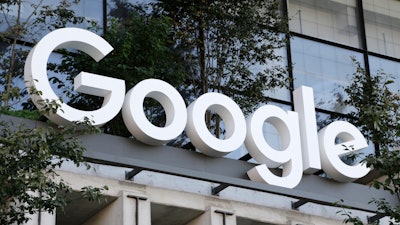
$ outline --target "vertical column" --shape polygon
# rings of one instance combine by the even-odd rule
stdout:
[[[117,200],[110,204],[110,205],[87,221],[84,225],[111,225],[109,224],[118,225],[151,225],[150,199],[146,196],[141,194],[128,192],[122,192]]]
[[[233,211],[215,207],[211,206],[208,210],[201,215],[190,222],[186,225],[236,225],[236,217],[233,212]]]
[[[146,196],[136,194],[128,193],[127,192],[125,199],[123,210],[124,210],[123,215],[124,213],[124,225],[132,224],[137,225],[151,225],[151,215],[150,202],[148,197]],[[134,221],[134,223],[131,222]]]

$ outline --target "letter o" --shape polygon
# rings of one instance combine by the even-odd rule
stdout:
[[[187,118],[186,107],[183,99],[177,90],[169,84],[163,81],[155,79],[148,79],[140,82],[127,93],[125,99],[122,109],[122,115],[126,126],[133,136],[142,142],[151,145],[160,145],[165,144],[172,140],[181,134],[185,127]],[[158,101],[164,108],[166,116],[166,123],[165,127],[158,127],[152,124],[147,118],[144,112],[143,104],[146,97],[152,98]]]
[[[188,119],[186,127],[186,132],[193,145],[203,153],[210,156],[217,157],[223,156],[239,148],[243,144],[246,134],[246,123],[242,112],[238,105],[230,98],[220,93],[205,93],[187,107],[188,115]],[[226,131],[225,135],[225,139],[219,139],[212,135],[205,124],[205,114],[207,110],[211,110],[217,113],[222,119],[224,123]]]

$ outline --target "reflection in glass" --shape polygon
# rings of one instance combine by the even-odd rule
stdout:
[[[83,1],[79,1],[79,3],[75,5],[71,6],[74,11],[76,16],[84,17],[86,21],[82,24],[78,25],[78,27],[85,28],[85,29],[91,26],[93,22],[94,23],[97,24],[101,29],[103,25],[103,5],[102,1],[96,0],[85,0]]]
[[[400,58],[400,2],[391,0],[363,0],[364,15],[365,21],[365,26],[367,42],[367,46],[369,51],[378,53],[390,56]]]
[[[257,72],[261,72],[265,70],[268,68],[278,67],[283,68],[287,66],[288,65],[282,65],[287,61],[286,52],[286,48],[275,49],[275,54],[283,58],[281,59],[283,60],[269,60],[267,64],[265,65],[261,65],[257,64],[250,66],[250,70],[255,74],[257,74]],[[290,90],[286,87],[282,87],[280,88],[276,88],[264,91],[264,96],[268,97],[269,98],[282,100],[286,101],[290,101]],[[288,74],[286,74],[287,78]],[[289,86],[289,84],[286,85]]]
[[[15,36],[17,23],[27,29],[17,35],[19,39],[34,43],[52,30],[63,26],[61,20],[64,22],[70,20],[65,26],[68,27],[80,27],[85,29],[91,26],[91,22],[95,22],[100,25],[102,25],[103,18],[102,11],[102,1],[94,0],[77,1],[72,0],[66,1],[42,0],[32,0],[28,1],[14,1],[10,4],[4,3],[3,7],[5,8],[0,15],[0,32],[12,32],[12,34],[5,34],[9,37]],[[73,24],[72,18],[69,18],[69,12],[63,11],[64,9],[69,10],[77,17],[83,17],[84,22],[82,23]],[[44,21],[42,17],[45,17]],[[61,16],[65,18],[60,18]]]
[[[342,0],[288,0],[288,11],[290,20],[289,23],[290,30],[299,33],[327,40],[355,47],[360,47],[359,34],[359,30],[357,25],[356,4],[355,0],[346,1]]]
[[[382,72],[391,76],[390,79],[394,80],[394,83],[390,84],[389,87],[392,92],[399,92],[400,88],[400,79],[399,75],[400,67],[400,63],[398,62],[380,58],[372,56],[369,56],[370,70],[372,75]]]
[[[315,104],[317,108],[343,113],[349,112],[349,108],[337,102],[337,98],[341,98],[345,97],[341,87],[345,86],[349,83],[348,76],[353,73],[356,69],[352,62],[352,57],[363,64],[362,55],[359,53],[344,49],[312,41],[299,38],[294,38],[291,44],[292,48],[293,71],[294,81],[294,87],[296,88],[302,85],[312,87],[314,91]]]

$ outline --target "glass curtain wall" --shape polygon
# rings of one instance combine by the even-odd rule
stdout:
[[[363,66],[367,66],[372,75],[379,70],[393,75],[396,81],[391,87],[396,91],[400,88],[400,79],[398,73],[400,64],[400,1],[390,0],[280,0],[287,5],[285,11],[289,18],[289,28],[292,34],[290,41],[290,52],[280,52],[293,67],[289,74],[293,80],[291,85],[293,89],[303,85],[314,87],[315,104],[318,112],[322,115],[317,117],[323,118],[333,113],[346,113],[350,110],[336,101],[337,97],[345,97],[340,87],[350,83],[349,76],[357,69],[351,60],[355,59]],[[106,23],[106,12],[110,12],[110,7],[114,6],[117,1],[113,0],[84,0],[73,6],[76,14],[96,23],[101,28],[97,31],[101,34]],[[285,105],[290,110],[292,106],[292,101],[289,90],[279,90],[273,93],[268,93],[277,103]],[[3,22],[0,27],[0,31],[4,31],[8,28],[6,22],[14,18],[17,8],[0,14],[0,18]],[[29,3],[22,7],[22,14],[24,18],[29,16]],[[146,3],[150,0],[127,0],[133,3]],[[77,26],[84,28],[90,27],[92,23],[86,23]],[[45,4],[55,4],[58,2],[51,0],[44,0]],[[40,33],[37,37],[42,37],[45,33]]]
[[[365,21],[365,33],[367,41],[368,50],[373,52],[392,57],[399,58],[400,56],[400,2],[392,0],[363,0],[363,9]]]
[[[391,85],[392,91],[400,91],[400,76],[399,78],[400,65],[400,2],[392,0],[363,0],[363,9],[365,20],[365,32],[368,50],[370,52],[369,61],[371,73],[373,75],[380,71],[391,75],[395,79],[395,83]]]
[[[294,89],[302,85],[309,86],[314,89],[315,103],[317,108],[334,112],[343,113],[347,113],[349,109],[343,107],[337,99],[343,97],[344,93],[341,91],[341,87],[345,86],[349,83],[349,79],[348,75],[353,73],[355,69],[352,60],[355,59],[363,65],[363,56],[361,52],[361,37],[356,7],[356,0],[288,0],[288,15],[290,19],[289,27],[292,32],[293,36],[291,40],[291,56],[293,67],[292,73]]]
[[[20,7],[16,4],[10,7],[6,7],[0,11],[0,32],[4,32],[11,29],[11,27],[17,19],[21,21],[21,24],[29,24],[27,34],[24,41],[35,42],[49,32],[47,26],[54,22],[50,19],[44,23],[33,24],[33,21],[40,16],[40,10],[47,8],[51,8],[55,9],[59,4],[59,1],[49,0],[30,0],[28,1],[22,1]],[[69,24],[66,26],[71,26],[85,28],[91,27],[93,22],[102,26],[103,24],[103,2],[99,0],[86,0],[84,1],[78,1],[78,3],[72,3],[70,9],[74,11],[76,16],[83,17],[85,18],[86,22],[77,25]],[[38,6],[38,10],[34,8]]]
[[[100,28],[97,33],[101,33],[102,31],[103,26],[105,18],[103,18],[103,1],[99,0],[86,0],[82,1],[82,0],[77,4],[72,7],[72,8],[77,16],[81,16],[85,18],[86,22],[82,24],[79,25],[79,27],[84,28],[86,28],[85,29],[94,25],[96,25]]]
[[[291,31],[298,33],[346,45],[354,47],[360,47],[360,38],[356,13],[356,4],[355,0],[288,0],[288,15],[290,20],[289,25]]]
[[[374,56],[367,57],[371,64],[371,71],[380,68],[389,72],[398,77],[393,67],[397,67],[400,55],[400,2],[392,0],[362,0],[364,21],[360,20],[358,0],[286,0],[290,31],[292,32],[290,57],[293,68],[292,74],[293,78],[293,89],[302,85],[307,85],[314,88],[316,97],[315,101],[318,108],[335,112],[346,112],[346,110],[339,107],[332,102],[336,94],[337,86],[344,85],[348,82],[348,75],[354,71],[354,66],[351,59],[353,57],[363,65],[369,65],[364,62],[366,51]],[[84,0],[73,6],[76,14],[96,23],[100,28],[99,34],[101,31],[106,19],[103,14],[105,6],[112,7],[116,2],[112,0]],[[290,104],[291,100],[287,92],[279,91],[274,97]],[[16,9],[0,15],[4,21],[9,20],[14,16]],[[29,5],[23,5],[22,12],[23,17],[29,16]],[[3,22],[0,27],[3,31],[7,29],[7,24]],[[365,37],[368,49],[364,49],[362,41]],[[78,26],[88,28],[91,24],[85,23]],[[45,0],[45,4],[54,4],[53,0]],[[364,23],[365,29],[363,30],[359,23]],[[138,1],[131,0],[130,2],[137,3]],[[43,37],[43,33],[38,35]]]
[[[290,45],[291,50],[288,57],[292,62],[293,68],[291,72],[294,88],[303,85],[314,87],[315,103],[317,110],[317,118],[319,128],[323,127],[332,114],[349,112],[350,108],[345,108],[337,101],[338,97],[346,97],[339,87],[344,86],[350,82],[350,75],[356,71],[356,65],[352,64],[353,59],[359,62],[361,66],[365,68],[369,77],[381,72],[391,75],[395,82],[390,87],[394,92],[398,92],[400,88],[400,1],[390,0],[287,0],[287,10],[290,21],[289,28],[292,34]],[[373,144],[366,152],[373,152]]]
[[[337,102],[337,98],[343,97],[344,93],[340,89],[349,83],[348,75],[353,73],[355,68],[351,59],[353,58],[358,61],[362,62],[362,54],[346,49],[298,37],[294,37],[291,43],[293,68],[294,88],[304,85],[313,88],[316,108],[342,113],[347,113],[348,109],[344,108],[341,104]]]
[[[354,72],[356,68],[352,61],[352,57],[364,67],[368,66],[367,70],[373,75],[378,70],[392,75],[396,82],[392,86],[393,91],[398,91],[400,87],[399,71],[400,43],[400,1],[390,0],[287,0],[287,10],[290,21],[289,26],[293,36],[290,43],[291,47],[290,55],[293,66],[292,74],[295,88],[301,85],[314,87],[316,107],[323,111],[346,113],[349,109],[342,108],[335,100],[337,96],[341,94],[338,87],[346,85],[350,81],[348,76]]]

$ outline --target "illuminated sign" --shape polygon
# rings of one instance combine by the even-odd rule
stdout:
[[[143,80],[125,94],[125,84],[123,80],[85,72],[81,72],[74,80],[74,89],[79,92],[104,97],[103,107],[93,111],[81,111],[61,102],[60,110],[47,116],[57,124],[64,125],[87,117],[93,120],[95,126],[101,126],[115,117],[121,109],[125,125],[135,138],[148,145],[162,145],[174,139],[185,131],[193,145],[201,152],[212,157],[221,157],[237,149],[244,143],[250,154],[259,164],[247,172],[248,176],[252,180],[288,188],[293,188],[299,184],[303,173],[312,173],[322,168],[333,179],[343,182],[350,182],[366,175],[370,170],[365,164],[347,165],[339,158],[345,155],[367,147],[367,142],[359,130],[353,125],[347,122],[339,121],[334,122],[317,132],[313,92],[312,88],[303,86],[293,92],[295,111],[286,111],[276,106],[270,105],[262,106],[249,116],[245,118],[239,106],[230,98],[220,93],[205,93],[187,107],[182,97],[173,86],[163,81],[155,79]],[[85,52],[98,62],[113,49],[106,41],[99,36],[86,30],[75,28],[64,28],[52,32],[47,35],[30,51],[25,66],[25,78],[28,88],[32,87],[41,92],[41,95],[32,95],[33,103],[39,107],[42,101],[50,101],[59,99],[48,82],[47,71],[47,62],[51,52],[58,48],[72,48]],[[166,116],[166,126],[158,127],[149,122],[144,113],[143,102],[146,97],[155,99],[164,107]],[[223,119],[226,131],[225,138],[219,139],[212,135],[207,128],[204,118],[207,110],[211,110],[215,112]],[[275,149],[268,144],[264,137],[262,127],[265,122],[269,122],[277,128],[283,143],[283,149]],[[282,176],[275,175],[269,168],[282,168]],[[352,149],[345,151],[343,145]],[[336,143],[339,138],[342,142]]]

